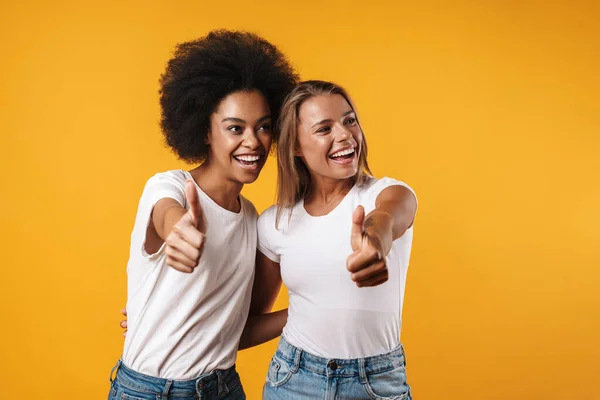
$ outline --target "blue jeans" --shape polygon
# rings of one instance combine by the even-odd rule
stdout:
[[[310,354],[288,343],[282,336],[277,350],[271,361],[263,391],[263,400],[278,399],[289,400],[309,399],[314,400],[321,399],[326,400],[341,399],[346,400],[363,399],[412,400],[411,391],[406,379],[405,358],[402,345],[386,354],[371,357],[355,359],[327,359]]]
[[[123,365],[122,361],[118,361],[111,373],[110,381],[111,385],[108,400],[164,400],[168,399],[179,400],[200,400],[214,399],[241,400],[246,399],[239,376],[234,366],[226,370],[216,370],[192,380],[174,380],[158,378],[142,374],[132,370]],[[116,375],[113,380],[113,371],[117,369]]]

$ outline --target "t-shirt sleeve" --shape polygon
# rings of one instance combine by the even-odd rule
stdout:
[[[409,185],[402,181],[397,180],[393,178],[387,177],[383,177],[370,187],[368,193],[368,198],[369,206],[374,210],[377,198],[382,191],[387,188],[391,186],[402,186],[407,188],[412,193],[415,198],[418,208],[418,200],[415,192]]]
[[[146,233],[150,220],[153,208],[160,199],[167,198],[171,198],[177,201],[182,207],[186,208],[185,185],[185,177],[177,175],[177,172],[158,173],[147,181],[140,199],[136,220],[136,234],[142,254],[145,258],[150,258],[159,254],[162,252],[164,245],[154,254],[148,254],[145,250]]]
[[[258,242],[258,250],[272,261],[278,263],[280,262],[280,254],[278,254],[276,245],[278,236],[278,232],[275,225],[276,212],[276,208],[274,206],[264,211],[259,217],[257,224]]]
[[[185,186],[185,178],[177,176],[173,173],[163,173],[159,174],[156,174],[147,181],[142,198],[150,207],[150,212],[158,201],[164,198],[171,198],[177,201],[182,207],[186,207]]]

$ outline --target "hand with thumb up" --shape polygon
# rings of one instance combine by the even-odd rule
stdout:
[[[365,214],[363,206],[358,206],[355,210],[352,216],[351,244],[353,252],[347,259],[347,268],[351,273],[351,279],[355,282],[358,287],[367,287],[380,285],[388,280],[388,271],[385,258],[390,250],[392,241],[392,224],[391,215],[381,212],[373,211],[365,221]]]
[[[205,241],[206,229],[206,224],[203,212],[201,207],[198,193],[194,183],[188,180],[185,185],[185,193],[189,208],[186,212],[173,227],[166,239],[166,247],[165,252],[167,256],[166,261],[168,265],[181,272],[190,273],[197,267],[202,253]]]

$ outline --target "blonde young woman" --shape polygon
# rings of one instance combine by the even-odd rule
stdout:
[[[378,180],[371,175],[367,162],[367,145],[353,103],[344,89],[332,83],[320,81],[308,81],[300,84],[289,94],[282,108],[278,149],[278,202],[259,217],[257,262],[250,315],[269,313],[283,281],[289,290],[288,318],[277,350],[272,359],[263,392],[263,399],[411,399],[411,393],[406,378],[404,351],[400,341],[402,307],[413,234],[412,226],[418,203],[413,191],[405,183],[388,177]]]

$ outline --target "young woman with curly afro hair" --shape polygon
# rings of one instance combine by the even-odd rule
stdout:
[[[241,399],[245,397],[235,366],[237,349],[261,344],[278,336],[287,316],[286,310],[248,318],[253,281],[257,238],[257,212],[253,205],[240,194],[243,186],[256,180],[277,137],[275,126],[283,100],[298,82],[298,76],[286,58],[274,45],[252,33],[220,30],[199,39],[178,45],[160,80],[161,127],[167,144],[179,158],[196,166],[190,170],[175,170],[157,173],[148,180],[141,196],[132,235],[128,267],[127,331],[123,355],[111,373],[110,399],[176,398],[180,399]]]

